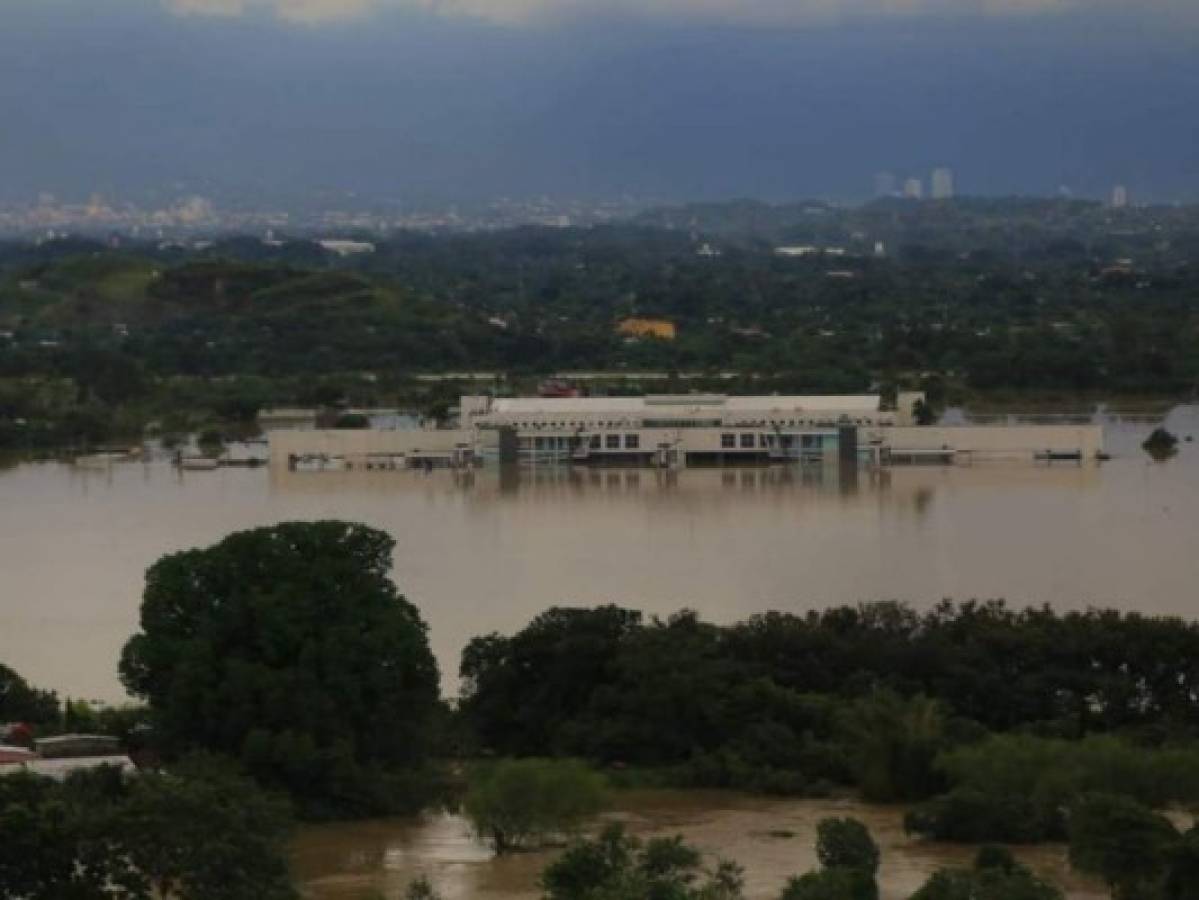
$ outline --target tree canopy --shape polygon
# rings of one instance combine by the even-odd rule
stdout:
[[[285,807],[261,793],[251,781],[231,773],[215,761],[195,758],[179,764],[168,774],[147,772],[126,780],[118,770],[103,768],[75,773],[62,783],[21,773],[0,779],[0,884],[5,896],[44,900],[157,900],[166,896],[182,900],[292,900],[298,896],[289,874],[286,851],[289,818]]]
[[[56,721],[59,716],[59,703],[57,697],[53,692],[41,690],[32,687],[16,672],[0,663],[0,722],[23,722],[38,724]]]
[[[880,861],[880,851],[866,827],[854,818],[824,818],[817,825],[816,853],[822,867],[791,879],[782,893],[781,900],[877,900],[878,892],[876,877]]]
[[[573,833],[589,818],[599,812],[605,799],[603,778],[582,764],[571,760],[545,760],[528,758],[477,765],[471,773],[463,807],[477,834],[492,844],[498,854],[536,845],[551,837]]]
[[[865,826],[854,818],[825,818],[818,823],[816,851],[820,863],[827,868],[848,868],[868,872],[872,877],[877,874],[880,861],[880,850]]]
[[[549,610],[511,636],[492,634],[473,640],[463,652],[461,716],[482,749],[504,755],[573,755],[604,763],[667,768],[679,784],[746,788],[785,793],[822,793],[833,784],[854,784],[877,800],[920,799],[957,786],[1008,803],[1015,817],[1030,806],[1016,803],[1039,771],[1062,774],[1054,783],[1091,791],[1121,780],[1119,788],[1153,800],[1168,786],[1173,800],[1199,796],[1199,779],[1163,777],[1166,771],[1191,772],[1199,757],[1192,746],[1146,754],[1137,745],[1187,739],[1199,731],[1199,706],[1189,685],[1199,682],[1199,626],[1180,620],[1098,610],[1060,614],[1046,608],[1013,609],[1000,602],[943,603],[926,612],[887,602],[794,615],[772,612],[726,627],[703,622],[692,612],[646,621],[636,612],[615,607]],[[1030,732],[1000,745],[980,741],[989,733]],[[1052,766],[1004,764],[1017,759],[1054,761]],[[1106,734],[1119,739],[1078,743],[1085,736]],[[1104,778],[1116,768],[1136,778]],[[1029,815],[1024,824],[1039,827],[1040,819]]]
[[[234,758],[263,785],[288,790],[309,815],[378,812],[412,803],[403,782],[387,777],[422,764],[428,750],[430,725],[439,707],[438,673],[419,611],[400,596],[388,576],[393,542],[387,534],[359,525],[329,521],[285,524],[232,534],[211,548],[167,555],[148,570],[141,614],[142,631],[126,644],[120,667],[125,686],[150,704],[158,740],[170,754],[199,748]]]
[[[1071,807],[1069,814],[1069,855],[1072,866],[1099,876],[1110,886],[1116,900],[1149,900],[1160,897],[1168,861],[1179,838],[1175,828],[1168,820],[1127,797],[1102,794],[1091,794],[1078,799]]]
[[[1025,867],[1017,863],[1005,848],[983,847],[979,852],[972,869],[944,869],[934,873],[920,890],[913,894],[911,900],[1062,900],[1063,894],[1058,888],[1038,877]]]
[[[712,869],[705,869],[701,853],[678,837],[653,839],[645,843],[627,834],[619,824],[606,826],[597,838],[577,841],[543,871],[541,879],[545,900],[741,900],[743,881],[740,869],[732,863],[721,861]]]

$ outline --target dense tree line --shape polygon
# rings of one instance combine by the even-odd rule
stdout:
[[[699,257],[686,239],[650,242],[634,230],[615,235],[538,233],[443,240],[447,245],[379,256],[368,271],[299,268],[275,262],[193,259],[167,266],[136,256],[61,261],[32,278],[21,268],[0,281],[0,328],[13,335],[0,341],[0,375],[71,375],[86,344],[97,344],[154,377],[249,375],[269,377],[368,371],[380,374],[484,369],[518,373],[578,369],[642,369],[773,373],[798,390],[856,390],[879,378],[937,373],[973,389],[1126,391],[1178,394],[1196,383],[1196,277],[1189,267],[1141,272],[1098,263],[1020,265],[955,258],[928,263],[858,258],[778,258],[769,247],[731,248],[719,258]],[[626,342],[615,333],[614,322],[629,315],[665,316],[679,325],[678,340]]]
[[[1046,608],[1015,610],[1000,602],[945,604],[922,614],[895,602],[840,608],[799,616],[771,613],[723,628],[684,612],[663,622],[617,607],[549,610],[512,637],[493,635],[474,640],[463,653],[461,715],[481,750],[508,755],[580,756],[617,769],[619,779],[645,777],[671,783],[818,795],[852,787],[874,801],[923,801],[907,819],[910,830],[943,840],[1027,842],[1065,838],[1071,799],[1088,792],[1111,792],[1151,806],[1199,800],[1199,703],[1192,689],[1199,652],[1199,627],[1183,621],[1104,611],[1056,613]]]
[[[493,635],[473,640],[462,656],[463,712],[487,748],[520,754],[549,750],[631,762],[673,763],[739,741],[764,753],[778,745],[765,732],[782,728],[793,737],[826,734],[856,701],[870,702],[862,716],[930,718],[933,714],[912,706],[923,697],[940,706],[940,718],[998,731],[1030,726],[1043,733],[1071,737],[1116,730],[1134,730],[1154,739],[1191,734],[1199,723],[1195,686],[1199,673],[1199,627],[1181,620],[1097,610],[1059,614],[1047,607],[1016,610],[1001,602],[945,602],[922,614],[900,603],[883,602],[798,615],[772,612],[723,628],[685,612],[663,621],[616,607],[549,610],[512,637]]]
[[[880,382],[926,387],[937,401],[969,391],[1189,394],[1199,380],[1199,275],[1190,262],[1199,251],[1199,219],[1193,209],[1109,211],[1085,203],[963,201],[955,204],[880,204],[857,210],[732,204],[653,213],[640,222],[582,230],[517,229],[489,234],[380,236],[375,254],[343,260],[302,239],[275,246],[237,237],[194,250],[135,243],[119,249],[75,239],[41,245],[0,244],[0,443],[44,443],[98,434],[105,419],[179,407],[167,395],[176,379],[258,378],[257,391],[239,392],[242,405],[295,402],[304,392],[296,380],[368,375],[385,383],[388,402],[411,399],[400,383],[414,373],[489,369],[517,376],[568,370],[739,372],[759,377],[744,388],[798,392],[856,392]],[[629,315],[668,317],[680,327],[676,341],[625,341],[613,325]],[[28,384],[5,392],[15,379],[69,383],[71,391],[30,403]],[[836,250],[790,259],[773,252],[782,243]],[[891,249],[885,258],[873,255],[876,239]],[[201,399],[191,407],[221,414]]]

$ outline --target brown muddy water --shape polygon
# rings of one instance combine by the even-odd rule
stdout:
[[[704,851],[710,864],[718,857],[733,859],[744,867],[748,900],[775,900],[789,877],[819,866],[814,850],[816,824],[824,817],[852,815],[868,826],[882,850],[880,882],[882,900],[906,900],[938,867],[970,865],[974,848],[922,842],[902,833],[903,808],[871,806],[850,801],[776,800],[722,792],[629,791],[617,793],[610,817],[623,821],[632,832],[644,837],[681,835]],[[331,825],[304,829],[296,843],[294,862],[305,896],[317,900],[400,900],[410,880],[427,874],[446,900],[534,900],[540,896],[537,886],[539,872],[559,851],[528,853],[497,858],[471,835],[468,824],[458,816],[434,813],[415,820]],[[1017,857],[1064,888],[1070,900],[1097,900],[1108,897],[1102,886],[1071,873],[1061,846],[1016,848]]]
[[[115,669],[122,645],[136,629],[144,569],[165,553],[214,543],[232,531],[294,519],[341,518],[387,530],[396,539],[394,579],[425,616],[447,692],[455,692],[459,652],[472,637],[493,631],[512,632],[552,605],[616,603],[663,615],[688,606],[714,622],[731,622],[768,609],[796,611],[888,597],[927,606],[943,598],[1006,598],[1015,603],[1050,603],[1062,609],[1099,605],[1186,616],[1199,615],[1199,405],[1173,409],[1165,422],[1174,433],[1195,435],[1170,461],[1155,463],[1138,446],[1161,417],[1109,419],[1106,444],[1116,458],[1101,464],[1000,464],[839,473],[836,467],[663,471],[542,469],[507,478],[489,468],[465,478],[450,472],[301,472],[236,469],[179,473],[164,462],[118,464],[99,472],[65,464],[21,464],[0,470],[0,659],[32,682],[76,698],[123,700]]]
[[[469,638],[492,631],[513,632],[552,604],[616,603],[663,615],[690,606],[712,621],[731,622],[770,608],[796,611],[886,597],[928,606],[942,598],[998,597],[1067,609],[1098,605],[1162,614],[1199,616],[1199,406],[1172,409],[1164,421],[1172,432],[1196,437],[1166,462],[1153,462],[1138,446],[1162,416],[1105,417],[1110,462],[1064,465],[1005,464],[845,473],[833,468],[658,471],[544,469],[509,478],[487,469],[466,478],[449,472],[294,473],[239,469],[180,473],[163,462],[117,464],[100,472],[63,464],[18,464],[0,470],[0,659],[34,683],[75,698],[125,699],[115,672],[120,648],[135,629],[144,569],[166,552],[212,544],[231,531],[295,519],[342,518],[385,529],[397,539],[394,579],[425,616],[447,693],[455,690],[458,655]],[[906,897],[938,866],[966,862],[971,850],[912,842],[901,833],[902,810],[829,802],[771,800],[724,794],[633,793],[620,795],[616,812],[640,835],[681,833],[707,851],[731,857],[746,867],[750,898],[771,898],[787,878],[812,866],[815,823],[824,815],[852,813],[866,821],[884,848],[884,898]],[[363,823],[306,829],[297,841],[296,866],[313,900],[396,897],[415,874],[431,873],[447,898],[535,898],[536,877],[550,853],[493,860],[458,817],[434,815],[411,821]],[[1022,856],[1069,888],[1074,899],[1105,896],[1071,877],[1059,848],[1036,848]]]

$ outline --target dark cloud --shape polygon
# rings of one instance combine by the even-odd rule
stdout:
[[[281,24],[271,9],[230,6],[226,16],[179,16],[153,0],[127,0],[99,16],[93,0],[40,0],[10,13],[0,37],[1,194],[28,198],[43,190],[75,195],[173,189],[248,197],[291,197],[325,188],[393,199],[461,199],[542,192],[597,195],[630,192],[676,198],[731,196],[861,198],[879,168],[918,175],[944,163],[956,168],[962,189],[977,192],[1049,192],[1064,182],[1083,192],[1102,193],[1117,181],[1130,183],[1138,197],[1194,197],[1199,184],[1194,109],[1199,101],[1199,58],[1190,32],[1163,30],[1151,19],[1075,15],[909,18],[808,28],[747,28],[686,20],[561,22],[554,27],[512,27],[456,16],[387,7],[320,27]]]

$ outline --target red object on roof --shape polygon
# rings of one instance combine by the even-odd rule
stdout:
[[[578,388],[563,381],[552,379],[544,382],[539,386],[538,393],[540,397],[547,398],[572,398],[577,397],[581,394]]]

